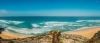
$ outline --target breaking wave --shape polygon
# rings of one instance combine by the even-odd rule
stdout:
[[[75,22],[99,22],[100,24],[100,20],[79,20],[77,21]]]
[[[22,34],[31,35],[36,35],[46,33],[49,31],[54,30],[60,30],[62,32],[71,31],[83,29],[90,27],[96,26],[100,26],[100,20],[79,20],[72,22],[74,21],[70,22],[66,22],[56,21],[49,21],[36,23],[32,22],[31,24],[29,21],[29,24],[26,24],[26,21],[18,21],[4,20],[0,20],[0,27],[4,27],[2,28],[6,27],[6,31],[7,29],[8,31]],[[25,26],[27,25],[31,25],[31,27],[24,27]],[[19,25],[22,26],[23,26],[23,27],[19,27]]]
[[[0,20],[0,24],[4,23],[5,24],[13,24],[17,25],[25,22],[21,21],[14,21],[4,20]]]

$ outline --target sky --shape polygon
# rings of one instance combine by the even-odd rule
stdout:
[[[0,16],[100,16],[100,0],[0,0]]]

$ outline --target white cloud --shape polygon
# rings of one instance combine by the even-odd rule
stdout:
[[[4,14],[9,13],[5,10],[0,10],[0,14]]]
[[[0,16],[5,16],[8,12],[5,10],[0,10]]]

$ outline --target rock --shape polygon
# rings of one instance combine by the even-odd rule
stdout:
[[[94,33],[96,34],[90,39],[88,43],[100,43],[100,31],[96,32],[98,33]]]
[[[2,31],[6,30],[4,28],[0,28],[0,33],[1,35]]]
[[[1,37],[0,37],[1,40],[3,38]]]
[[[60,43],[58,38],[60,34],[60,31],[58,30],[54,30],[56,31],[52,31],[51,30],[50,35],[52,35],[52,43]]]
[[[86,43],[89,39],[85,37],[79,35],[71,34],[61,34],[59,37],[61,43]]]

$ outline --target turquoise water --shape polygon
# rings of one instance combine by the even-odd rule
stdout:
[[[30,17],[26,16],[28,17],[0,17],[0,27],[4,28],[9,31],[12,32],[22,34],[30,35],[34,35],[45,34],[52,30],[59,30],[62,32],[68,31],[66,32],[71,31],[82,29],[89,27],[98,26],[100,26],[100,17],[68,17],[58,16],[60,17],[52,16],[48,17],[50,16],[36,16]]]

